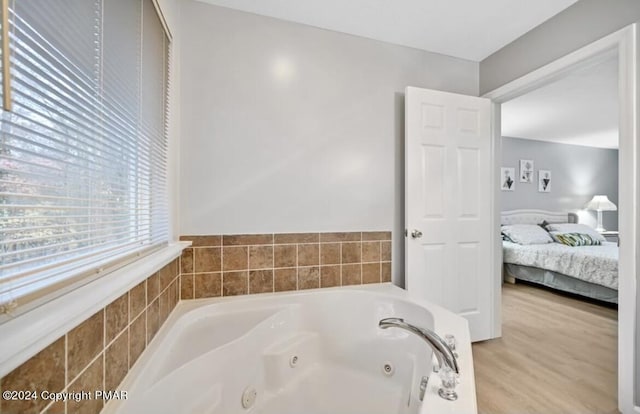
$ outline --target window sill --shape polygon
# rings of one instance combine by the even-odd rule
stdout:
[[[191,242],[176,242],[152,254],[112,272],[107,277],[103,277],[48,302],[36,308],[0,325],[0,377],[4,376],[101,309],[179,256],[184,248],[189,246]]]

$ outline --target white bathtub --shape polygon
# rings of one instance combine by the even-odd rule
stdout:
[[[181,302],[120,386],[129,395],[127,400],[111,400],[104,409],[108,413],[163,413],[226,414],[245,413],[268,414],[350,414],[477,413],[471,349],[467,324],[465,320],[437,306],[410,300],[405,291],[389,284],[348,288],[325,289],[230,298],[217,298]],[[422,339],[396,328],[383,330],[378,327],[379,320],[386,317],[400,317],[413,324],[435,330],[439,335],[452,334],[457,338],[460,369],[457,401],[447,401],[436,395],[441,381],[432,371],[432,351]],[[423,402],[419,400],[421,378],[431,375]],[[392,374],[383,371],[385,364],[391,366]]]

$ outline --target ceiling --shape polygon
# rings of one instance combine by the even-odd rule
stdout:
[[[399,0],[322,0],[314,1],[292,0],[199,0],[212,4],[359,36],[475,61],[480,61],[574,3],[578,0]]]
[[[502,136],[605,148],[618,148],[618,72],[617,55],[612,55],[603,62],[572,72],[564,78],[515,99],[502,104]]]

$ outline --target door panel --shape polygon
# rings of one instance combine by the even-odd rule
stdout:
[[[477,148],[459,148],[457,161],[458,171],[458,178],[457,183],[460,196],[458,199],[459,203],[459,218],[467,218],[471,219],[478,218],[479,209],[480,205],[479,200],[479,187],[480,185],[478,173],[480,166],[480,154]]]
[[[423,198],[423,218],[440,218],[444,217],[445,196],[445,159],[446,149],[441,146],[424,145],[422,148],[423,155],[422,159],[423,175],[425,179],[423,181],[423,193],[430,194],[429,198]]]
[[[475,264],[478,263],[479,244],[473,243],[459,243],[456,256],[459,260],[459,264],[453,286],[455,288],[453,297],[457,300],[452,310],[461,315],[478,312],[478,298],[476,292],[478,288],[478,270]],[[464,289],[456,289],[461,285],[465,287]]]

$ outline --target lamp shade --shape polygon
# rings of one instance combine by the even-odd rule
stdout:
[[[584,208],[589,210],[604,211],[613,211],[617,210],[617,206],[609,200],[606,195],[595,195],[585,206]]]

